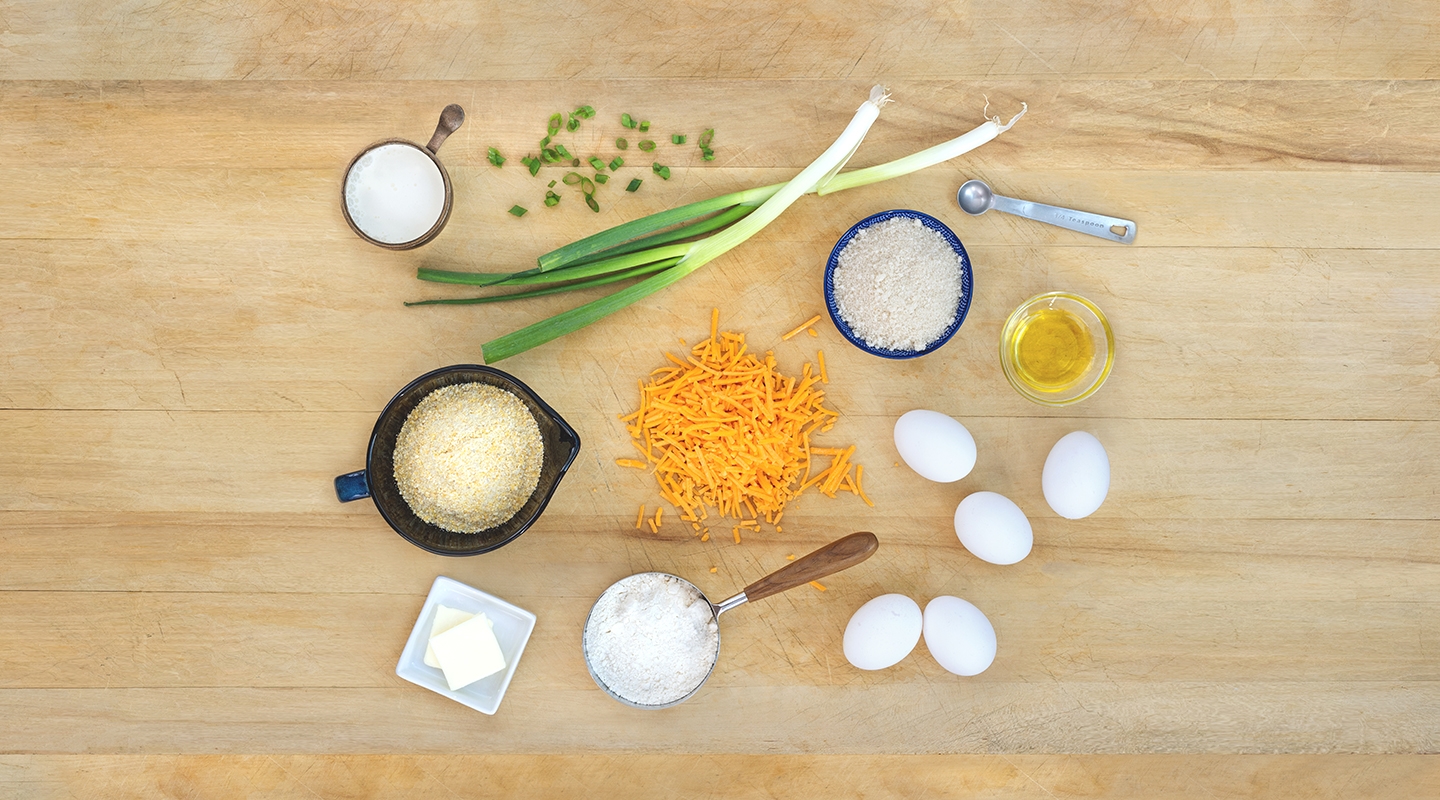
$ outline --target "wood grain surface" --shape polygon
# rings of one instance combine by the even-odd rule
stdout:
[[[1427,0],[962,2],[394,3],[9,1],[0,10],[0,798],[529,797],[1423,798],[1440,790],[1440,123],[1440,9]],[[417,266],[490,271],[526,268],[540,252],[622,221],[717,193],[788,179],[830,143],[875,81],[894,94],[851,166],[876,164],[922,149],[1029,103],[1018,126],[972,154],[903,179],[799,202],[758,236],[680,283],[592,327],[498,365],[531,385],[581,433],[584,449],[540,523],[511,545],[480,558],[443,559],[406,544],[367,503],[337,504],[330,479],[362,466],[374,417],[398,388],[433,367],[480,361],[480,343],[598,294],[477,307],[404,308],[402,301],[471,293],[414,280]],[[634,529],[636,507],[658,502],[652,477],[613,463],[633,453],[618,417],[637,406],[636,380],[708,331],[710,308],[791,373],[823,349],[840,420],[826,442],[855,445],[874,510],[853,496],[801,498],[787,511],[783,530],[701,542],[672,518],[656,533]],[[627,709],[596,689],[579,654],[580,624],[601,590],[635,570],[666,569],[721,597],[855,529],[879,535],[879,553],[854,569],[726,614],[719,667],[695,699],[663,713]],[[859,217],[898,206],[933,214],[956,230],[973,259],[977,294],[964,327],[942,351],[912,362],[883,362],[851,348],[827,322],[816,337],[780,335],[824,308],[819,279],[832,244]],[[434,577],[444,574],[536,612],[539,622],[498,714],[485,716],[396,678],[394,665]],[[347,229],[339,207],[343,166],[364,145],[393,135],[423,141],[452,101],[468,116],[441,152],[457,193],[451,223],[433,244],[402,254],[368,246]],[[1000,327],[1014,305],[1050,289],[1093,299],[1116,329],[1117,367],[1099,394],[1066,410],[1033,406],[1008,387],[995,358]],[[1000,642],[996,664],[973,679],[946,674],[923,647],[888,671],[858,672],[840,651],[845,621],[867,599],[885,593],[964,596],[989,614]],[[599,215],[572,199],[544,209],[544,182],[518,164],[552,112],[590,103],[599,113],[567,141],[609,158],[622,111],[653,120],[669,182],[634,158],[602,192]],[[1062,520],[1042,500],[1039,475],[1050,445],[1077,428],[1097,434],[1114,465],[1110,497],[1090,519]],[[960,418],[980,444],[976,470],[956,485],[929,484],[901,465],[890,435],[895,417],[921,406]],[[974,176],[1006,194],[1132,218],[1141,232],[1126,248],[995,213],[970,219],[954,205],[954,189]],[[1030,515],[1037,546],[1024,562],[1001,568],[970,557],[952,532],[955,503],[978,489],[1006,493]],[[716,128],[714,162],[667,136]]]

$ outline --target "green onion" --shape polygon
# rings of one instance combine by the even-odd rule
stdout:
[[[488,287],[554,284],[627,270],[638,266],[682,257],[689,248],[690,244],[679,244],[666,247],[653,247],[644,251],[617,256],[541,274],[525,275],[461,272],[421,268],[417,270],[417,279],[430,282]]]
[[[489,162],[493,165],[498,167],[502,166],[506,159],[500,154],[496,148],[492,147],[487,148]]]
[[[649,152],[654,150],[656,146],[654,141],[650,140],[643,140],[637,144],[639,149],[645,152]]]
[[[671,139],[673,144],[680,145],[686,143],[686,136],[682,134],[672,134]]]
[[[628,129],[633,129],[636,127],[636,123],[629,113],[622,113],[621,118],[621,122],[622,126]]]
[[[580,118],[575,117],[573,114],[568,119],[566,127],[567,131],[574,132],[580,127]]]
[[[528,155],[521,158],[522,164],[526,165],[529,171],[532,176],[536,175],[541,167],[541,163],[540,159]]]
[[[561,197],[552,190],[547,190],[544,202],[547,207],[552,207],[560,203]]]
[[[549,136],[554,136],[561,128],[563,124],[563,115],[558,112],[551,115],[548,122],[547,128]]]
[[[571,166],[576,167],[580,166],[580,158],[573,158],[571,162]]]
[[[580,175],[579,184],[582,192],[588,195],[594,193],[595,189],[595,184],[588,178]]]
[[[635,192],[642,184],[642,179],[636,178],[630,181],[626,189],[627,192]]]
[[[708,148],[711,143],[712,143],[715,132],[713,128],[705,130],[698,141],[698,145],[702,148]]]
[[[668,166],[662,166],[657,161],[652,164],[652,172],[659,176],[665,180],[669,180],[672,175]]]
[[[616,138],[615,143],[617,149],[624,150],[628,149],[628,141],[624,138]]]
[[[606,165],[604,161],[594,156],[590,156],[587,160],[590,165],[597,171],[601,171],[605,169]]]
[[[542,150],[541,157],[542,160],[547,163],[553,163],[559,160],[559,156],[555,149],[551,148]]]
[[[486,362],[497,362],[574,331],[665,288],[753,236],[804,193],[827,194],[901,176],[950,159],[981,146],[1012,127],[1026,111],[1025,107],[1007,123],[996,117],[961,136],[902,159],[864,169],[840,173],[888,97],[876,86],[838,140],[790,182],[745,190],[677,207],[618,225],[540,256],[537,268],[518,273],[471,276],[475,282],[498,283],[569,281],[600,270],[604,277],[553,287],[556,292],[623,278],[622,265],[645,264],[656,273],[627,288],[484,344],[481,349]],[[672,265],[656,260],[674,256],[670,247],[684,247],[684,255]],[[662,244],[712,231],[718,231],[703,238],[678,244]],[[486,297],[472,302],[493,302]]]
[[[543,149],[549,146],[549,145],[553,137],[547,135],[547,136],[540,140],[539,146]]]
[[[554,150],[561,159],[571,159],[572,156],[562,143],[557,143],[554,148]]]
[[[548,184],[548,187],[553,188],[556,184],[557,183],[555,180],[551,180]]]
[[[579,329],[670,285],[743,242],[765,227],[797,199],[847,161],[857,148],[888,98],[882,87],[876,86],[839,138],[818,158],[761,204],[756,210],[723,230],[689,245],[687,252],[677,264],[616,293],[531,325],[481,345],[486,363],[494,363]]]
[[[407,306],[440,305],[467,305],[516,300],[583,289],[616,282],[668,269],[680,261],[680,257],[674,258],[595,278],[562,285],[511,293],[472,298],[440,299],[408,302],[403,303]]]
[[[638,129],[642,132],[647,132],[650,128],[651,123],[647,120],[643,120],[639,122]]]
[[[604,184],[608,182],[610,176],[606,174],[597,173],[594,177],[594,181],[599,184]]]
[[[592,211],[598,213],[600,210],[598,203],[593,194],[585,194],[585,203],[590,207]]]
[[[572,114],[573,116],[584,119],[594,118],[596,112],[592,106],[585,105],[576,109]]]
[[[518,205],[514,205],[509,211],[509,213],[517,217],[523,217],[527,213],[527,209]]]
[[[573,186],[579,185],[581,178],[579,173],[571,171],[565,174],[562,179],[565,184]]]
[[[625,164],[623,157],[616,156],[609,164],[609,168],[612,172],[617,170]]]
[[[551,270],[611,253],[618,249],[647,241],[639,237],[726,210],[758,206],[778,192],[784,184],[773,184],[719,196],[673,208],[621,224],[571,243],[537,257],[538,271]],[[840,174],[818,183],[808,191],[822,195],[902,176],[956,157],[980,146],[1012,127],[1027,109],[1022,103],[1022,112],[1004,124],[997,116],[961,136],[907,157],[873,167]]]
[[[461,272],[421,268],[417,270],[417,279],[432,282],[481,286],[505,286],[551,284],[616,272],[663,260],[682,257],[689,248],[690,244],[673,244],[668,246],[648,248],[644,251],[611,257],[544,273],[525,275]]]

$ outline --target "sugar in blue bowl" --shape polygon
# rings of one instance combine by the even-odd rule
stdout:
[[[968,312],[973,292],[973,278],[970,260],[962,243],[950,229],[934,217],[909,209],[897,209],[881,212],[865,218],[855,224],[837,241],[828,259],[824,276],[824,294],[828,312],[837,329],[853,345],[867,353],[889,359],[911,359],[933,352],[950,340],[962,325]],[[868,228],[895,219],[912,219],[938,234],[958,257],[960,273],[960,293],[953,320],[940,336],[918,350],[898,350],[873,345],[865,341],[852,327],[842,315],[835,296],[835,272],[839,264],[840,255],[858,234]]]

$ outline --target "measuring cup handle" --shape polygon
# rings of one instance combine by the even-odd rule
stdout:
[[[830,575],[861,563],[875,553],[878,548],[878,539],[872,532],[857,532],[835,541],[789,564],[785,567],[760,579],[746,588],[743,593],[748,601],[755,601]]]
[[[365,470],[340,475],[333,480],[338,500],[343,503],[370,497],[370,493],[367,474]]]
[[[426,148],[433,154],[437,153],[439,148],[448,136],[460,128],[464,121],[465,115],[462,107],[456,104],[450,104],[443,109],[434,133]]]
[[[1133,221],[1099,214],[1054,206],[1036,202],[999,196],[995,196],[993,209],[1074,231],[1126,244],[1134,243],[1137,227]]]

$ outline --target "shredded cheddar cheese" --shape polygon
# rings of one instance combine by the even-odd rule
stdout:
[[[841,491],[859,494],[857,467],[852,461],[856,447],[824,447],[813,444],[811,438],[832,428],[840,414],[824,405],[827,374],[805,363],[798,378],[779,373],[773,353],[752,353],[743,334],[718,331],[718,309],[711,315],[711,336],[680,355],[665,353],[668,364],[653,371],[640,386],[640,408],[621,418],[644,460],[616,459],[617,464],[651,469],[663,497],[698,534],[711,509],[733,520],[732,537],[738,545],[741,529],[760,532],[762,520],[778,528],[787,503],[811,487],[831,498]],[[795,335],[818,320],[818,316],[791,332]],[[651,529],[660,527],[658,510]]]
[[[810,328],[815,323],[821,319],[821,314],[817,314],[811,318],[782,336],[782,340],[788,340]]]

